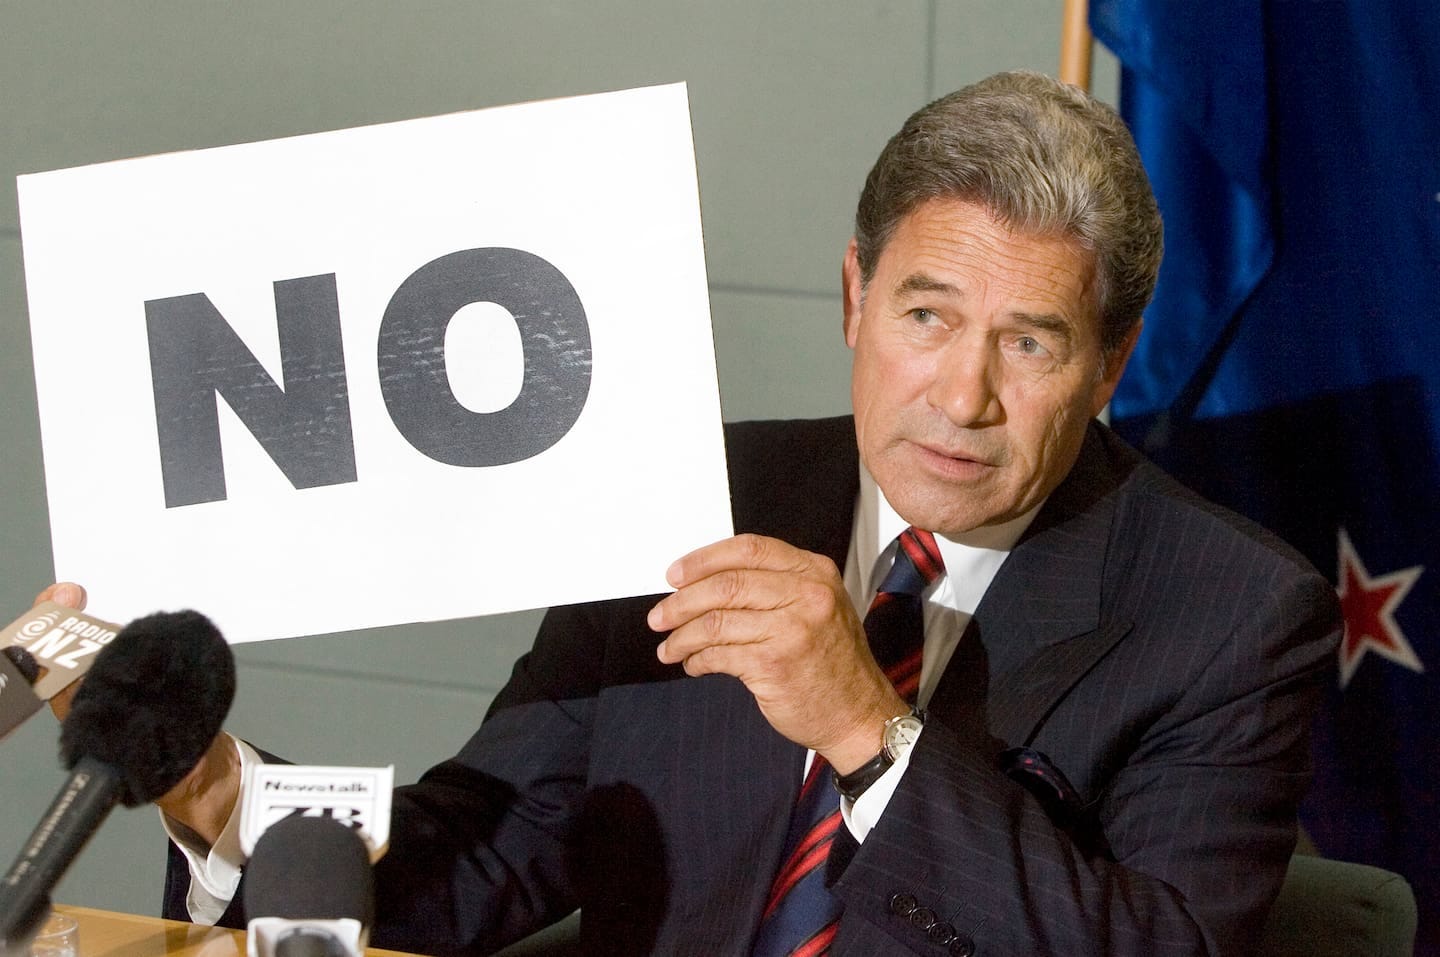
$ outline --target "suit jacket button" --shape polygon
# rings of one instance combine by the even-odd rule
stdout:
[[[961,934],[949,943],[949,954],[953,957],[973,957],[976,953],[976,948],[972,939]]]
[[[953,925],[943,921],[935,924],[928,929],[927,936],[931,941],[939,945],[947,945],[959,937]]]
[[[890,912],[901,917],[907,917],[917,909],[919,905],[916,897],[911,894],[900,892],[891,896],[888,903]]]
[[[907,915],[910,923],[922,931],[927,932],[937,923],[938,918],[933,910],[923,907],[919,907]]]

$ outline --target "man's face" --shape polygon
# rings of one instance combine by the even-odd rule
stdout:
[[[1072,241],[1014,232],[996,222],[982,206],[950,199],[926,201],[900,222],[881,255],[863,300],[853,241],[845,260],[845,336],[853,352],[852,399],[861,458],[893,507],[909,523],[950,536],[1017,517],[1041,502],[1073,466],[1088,422],[1109,400],[1134,340],[1133,334],[1107,366],[1102,360],[1093,257]]]

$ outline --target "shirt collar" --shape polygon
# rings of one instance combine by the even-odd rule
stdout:
[[[973,612],[1006,557],[1034,518],[1039,508],[1038,504],[1023,515],[999,525],[979,528],[952,539],[936,533],[935,538],[947,571],[932,588],[931,601],[968,613]],[[864,609],[893,561],[893,541],[909,525],[892,507],[862,462],[860,466],[860,491],[857,499],[852,556],[858,575],[854,577],[852,596],[859,608]]]

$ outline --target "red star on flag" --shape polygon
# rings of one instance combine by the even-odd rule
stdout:
[[[1423,571],[1423,566],[1416,566],[1372,578],[1355,550],[1345,530],[1339,529],[1337,589],[1344,619],[1344,635],[1339,650],[1340,687],[1345,688],[1367,652],[1373,652],[1415,672],[1422,673],[1424,668],[1396,621],[1393,613]]]

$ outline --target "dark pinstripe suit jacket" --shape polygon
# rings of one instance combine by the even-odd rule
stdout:
[[[1308,720],[1340,628],[1333,589],[1294,553],[1261,530],[1187,493],[1096,423],[1076,464],[999,571],[929,705],[929,721],[899,789],[864,845],[833,871],[846,908],[834,954],[1234,954],[1244,952],[1279,885],[1294,841],[1294,812],[1308,777]],[[376,945],[429,953],[494,947],[581,906],[585,954],[744,955],[753,935],[801,776],[802,749],[771,731],[741,683],[724,675],[692,679],[658,663],[644,617],[654,598],[553,609],[484,723],[460,754],[397,793],[390,854],[380,863]],[[851,419],[733,425],[727,433],[736,529],[772,535],[845,562],[858,471]],[[1073,786],[1062,797],[1015,757],[1028,754]]]

